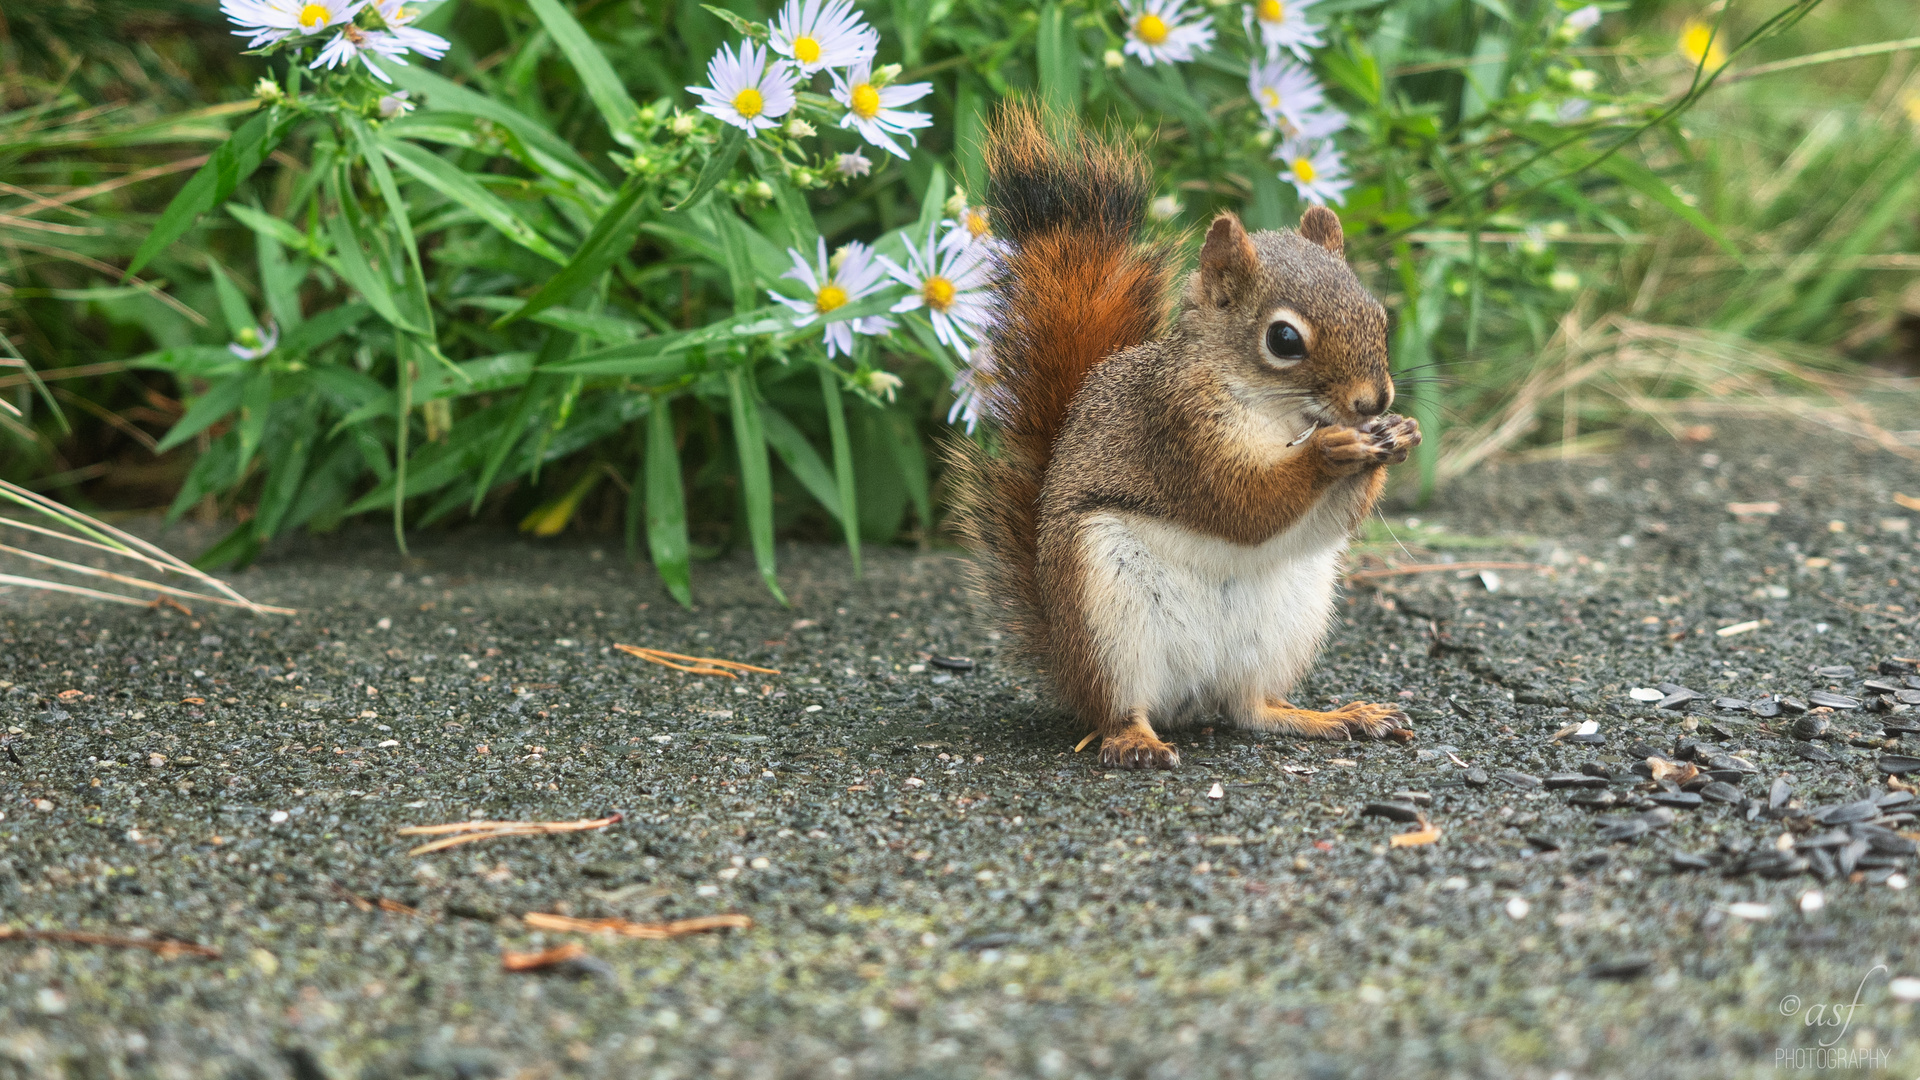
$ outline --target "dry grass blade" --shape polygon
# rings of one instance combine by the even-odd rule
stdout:
[[[585,933],[606,933],[641,939],[662,939],[726,929],[750,929],[754,924],[753,918],[742,914],[732,914],[698,917],[663,923],[637,923],[618,918],[584,919],[545,913],[527,913],[522,920],[528,927],[545,930]]]
[[[714,658],[689,656],[645,647],[616,643],[614,647],[621,651],[652,663],[688,673],[736,678],[728,669],[778,675],[781,671],[737,662]]]
[[[539,971],[585,958],[588,954],[584,946],[575,942],[540,951],[528,952],[502,951],[500,962],[504,971],[517,973]]]
[[[1809,351],[1793,355],[1737,335],[1646,323],[1616,313],[1591,324],[1582,322],[1577,310],[1566,317],[1530,372],[1477,424],[1448,439],[1438,464],[1441,477],[1454,477],[1519,444],[1543,425],[1543,417],[1573,400],[1591,408],[1597,401],[1610,403],[1616,412],[1645,417],[1678,435],[1682,416],[1762,419],[1827,428],[1908,459],[1920,460],[1920,445],[1912,433],[1889,430],[1868,402],[1872,396],[1911,402],[1915,380],[1832,369]],[[1562,434],[1570,444],[1579,434],[1570,409]]]
[[[0,941],[13,940],[51,942],[146,950],[165,958],[184,956],[216,959],[223,955],[218,948],[160,938],[134,938],[81,931],[25,930],[0,925]]]
[[[397,830],[399,836],[440,836],[444,838],[409,849],[408,855],[419,855],[479,841],[503,837],[551,834],[593,830],[607,827],[623,819],[623,814],[616,812],[606,817],[566,822],[473,821],[430,826],[415,826]]]
[[[146,591],[153,595],[135,597],[39,578],[0,574],[0,583],[115,602],[149,604],[167,597],[182,597],[245,609],[258,614],[295,614],[294,609],[257,604],[245,598],[223,582],[172,555],[157,546],[25,488],[0,479],[0,504],[11,504],[38,515],[47,525],[0,516],[0,526],[9,526],[34,535],[60,540],[133,561],[160,573],[181,575],[209,592],[198,592],[60,559],[8,545],[0,545],[0,552],[69,573],[113,582]]]
[[[1419,817],[1419,828],[1390,836],[1390,846],[1394,848],[1431,845],[1441,839],[1442,831],[1436,826],[1431,824],[1423,813]]]

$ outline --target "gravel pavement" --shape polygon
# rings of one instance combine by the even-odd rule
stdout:
[[[1417,514],[1393,513],[1397,561],[1533,564],[1370,578],[1350,586],[1328,651],[1296,701],[1398,700],[1414,718],[1417,742],[1314,744],[1214,727],[1180,731],[1176,773],[1108,773],[1019,674],[1001,667],[951,553],[869,550],[864,581],[834,548],[782,547],[789,610],[771,601],[744,559],[696,567],[697,611],[683,611],[610,545],[537,543],[479,532],[424,536],[404,559],[373,531],[290,542],[234,582],[255,599],[299,608],[297,617],[118,609],[0,591],[0,935],[0,1077],[768,1077],[1689,1077],[1920,1074],[1920,927],[1911,799],[1886,769],[1920,768],[1920,678],[1894,657],[1919,657],[1915,517],[1893,494],[1920,495],[1920,467],[1839,442],[1774,431],[1692,445],[1652,439],[1611,458],[1489,468]],[[401,827],[481,819],[567,822],[619,813],[610,826],[563,834],[498,837],[415,856]],[[537,928],[529,913],[648,923],[739,913],[753,925],[658,940]],[[676,672],[613,650],[618,642],[780,669],[735,680]],[[539,971],[505,971],[502,953],[584,947]],[[147,940],[147,949],[50,938],[71,931]],[[158,947],[161,939],[217,949],[207,957]]]

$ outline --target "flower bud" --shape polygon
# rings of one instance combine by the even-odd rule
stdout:
[[[872,72],[871,84],[876,88],[883,88],[890,84],[902,74],[904,68],[899,64],[886,64]]]
[[[262,77],[256,84],[254,88],[254,97],[263,104],[274,104],[284,100],[286,95],[280,85],[270,78]]]
[[[954,194],[949,197],[944,204],[944,213],[949,217],[958,220],[965,214],[968,204],[964,189],[956,188]]]
[[[903,380],[889,372],[875,369],[866,373],[863,378],[864,387],[871,393],[891,403],[895,400],[897,391],[904,385]]]
[[[764,180],[757,180],[749,187],[748,193],[753,199],[764,201],[773,198],[774,190],[770,183]]]
[[[1567,74],[1568,83],[1575,90],[1581,93],[1590,93],[1597,87],[1599,79],[1598,73],[1590,69],[1576,69]]]
[[[1559,269],[1554,271],[1549,275],[1548,284],[1556,292],[1572,292],[1578,290],[1581,285],[1581,280],[1578,274],[1569,270]]]
[[[670,129],[675,136],[684,137],[691,135],[696,130],[697,120],[692,114],[680,113],[675,116],[671,122]]]
[[[786,134],[794,138],[805,138],[815,136],[817,132],[813,125],[796,116],[789,120],[785,126]]]
[[[835,162],[835,169],[844,180],[868,175],[871,171],[872,162],[857,151],[838,155]]]
[[[1105,51],[1103,58],[1103,63],[1106,68],[1115,70],[1125,67],[1125,58],[1120,50],[1110,49]]]

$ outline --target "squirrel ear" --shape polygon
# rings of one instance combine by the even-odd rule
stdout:
[[[1338,216],[1325,206],[1315,205],[1309,207],[1302,216],[1298,230],[1302,237],[1322,247],[1336,256],[1344,257],[1344,240],[1342,227]]]
[[[1214,303],[1224,307],[1239,289],[1254,278],[1259,270],[1258,256],[1251,240],[1236,215],[1223,211],[1214,221],[1207,234],[1200,256],[1201,283]]]

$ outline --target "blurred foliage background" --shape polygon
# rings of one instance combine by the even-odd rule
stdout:
[[[277,534],[380,512],[406,530],[472,520],[623,536],[685,595],[689,562],[752,545],[773,587],[772,536],[927,544],[940,538],[938,454],[964,354],[943,348],[914,317],[837,360],[792,332],[719,342],[696,335],[764,307],[793,247],[863,241],[896,255],[983,183],[978,138],[995,102],[1023,93],[1146,141],[1161,175],[1165,226],[1191,238],[1223,207],[1261,228],[1291,225],[1301,205],[1271,161],[1274,135],[1250,95],[1240,3],[1203,4],[1223,43],[1189,63],[1146,66],[1119,55],[1129,20],[1114,3],[872,0],[860,6],[903,82],[929,82],[931,123],[905,161],[867,148],[872,174],[828,185],[752,142],[701,206],[670,209],[729,145],[717,121],[677,125],[713,54],[774,5],[732,0],[733,21],[692,0],[449,0],[420,20],[453,43],[445,59],[393,69],[423,110],[381,125],[375,109],[302,112],[252,174],[129,277],[125,272],[195,171],[259,110],[258,79],[287,83],[285,62],[246,54],[216,4],[199,0],[46,0],[0,13],[0,477],[95,514],[166,509],[228,526],[202,565],[244,564]],[[1341,209],[1355,266],[1393,310],[1403,404],[1431,434],[1402,491],[1410,500],[1496,454],[1580,454],[1648,421],[1697,440],[1709,424],[1812,416],[1895,453],[1920,454],[1910,380],[1920,357],[1920,101],[1911,0],[1608,4],[1592,31],[1555,35],[1572,6],[1541,0],[1320,0],[1311,12],[1328,30],[1311,66],[1351,124],[1338,138],[1353,183]],[[516,322],[502,321],[585,251],[629,191],[633,232],[577,296]],[[389,320],[341,258],[348,242],[399,268],[409,237],[416,269],[388,276],[402,311]],[[284,338],[270,360],[238,367],[226,346],[271,322]],[[861,144],[819,120],[821,154]],[[1706,66],[1727,65],[1707,87],[1699,27],[1717,27]],[[485,199],[434,170],[469,176]]]

